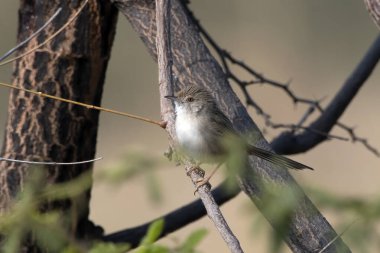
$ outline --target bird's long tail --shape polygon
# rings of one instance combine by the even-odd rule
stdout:
[[[271,152],[254,146],[249,145],[248,150],[249,155],[253,155],[273,163],[275,164],[282,165],[288,168],[297,170],[308,169],[313,170],[313,168],[295,161],[288,158]]]

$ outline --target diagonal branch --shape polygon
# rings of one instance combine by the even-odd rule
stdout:
[[[201,218],[206,214],[206,210],[200,199],[198,199],[159,218],[154,220],[160,219],[164,219],[164,227],[160,238],[165,236],[170,233],[175,231]],[[131,247],[137,247],[141,240],[146,234],[150,225],[154,221],[151,221],[133,228],[126,229],[104,236],[103,239],[105,241],[117,243],[125,242],[131,244]],[[237,188],[226,191],[226,181],[224,183],[212,190],[213,197],[218,205],[221,205],[225,203],[236,196],[241,190]]]

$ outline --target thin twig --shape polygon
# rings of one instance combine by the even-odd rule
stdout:
[[[20,55],[16,57],[10,59],[6,61],[0,63],[0,66],[2,66],[12,62],[25,56],[33,52],[39,48],[43,46],[53,39],[60,33],[77,18],[84,8],[88,2],[90,0],[85,0],[76,13],[57,31],[48,38],[43,42],[35,47]]]
[[[316,108],[316,104],[313,104],[309,106],[308,110],[306,110],[306,111],[297,124],[297,126],[301,127],[311,115],[315,110]]]
[[[58,8],[56,12],[48,19],[46,23],[35,32],[26,39],[7,52],[2,56],[0,58],[0,62],[1,62],[17,50],[23,46],[27,43],[33,38],[43,31],[58,15],[61,12],[62,8]]]
[[[30,161],[22,160],[0,157],[0,161],[14,162],[19,163],[29,164],[36,165],[75,165],[89,163],[95,162],[104,158],[101,157],[89,160],[74,162],[48,162]]]
[[[135,115],[124,112],[119,111],[102,107],[92,105],[75,101],[43,93],[28,89],[23,88],[8,84],[4,83],[0,83],[0,86],[2,86],[27,92],[32,94],[56,100],[67,103],[73,104],[84,107],[88,109],[92,109],[106,112],[124,116],[142,121],[154,124],[159,126],[163,128],[165,124],[162,122],[156,121],[148,118]]]

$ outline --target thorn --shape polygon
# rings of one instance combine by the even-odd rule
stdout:
[[[164,129],[166,129],[167,125],[167,121],[161,121],[160,123],[159,121],[159,126]]]

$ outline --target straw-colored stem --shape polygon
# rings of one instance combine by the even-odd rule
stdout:
[[[8,87],[8,88],[20,90],[26,92],[40,96],[68,103],[73,104],[91,109],[107,112],[115,114],[120,115],[139,120],[157,125],[163,128],[165,128],[166,123],[157,121],[144,117],[135,115],[124,112],[92,105],[75,101],[55,96],[36,91],[19,87],[12,85],[4,83],[0,83],[0,86]]]

